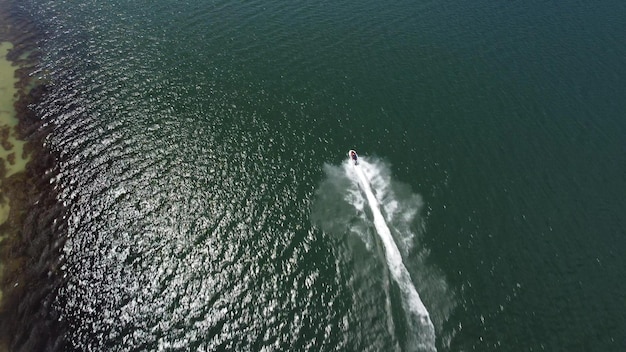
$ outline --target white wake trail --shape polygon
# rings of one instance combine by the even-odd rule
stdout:
[[[372,190],[366,175],[360,165],[355,165],[354,169],[362,189],[365,194],[372,213],[375,227],[378,234],[384,245],[387,264],[392,277],[397,283],[400,289],[403,301],[402,304],[407,316],[407,323],[418,336],[412,336],[413,341],[408,341],[410,345],[405,346],[410,350],[421,351],[436,351],[434,326],[430,318],[429,314],[413,284],[410,276],[402,260],[401,254],[392,236],[389,228],[380,210],[379,203]],[[360,159],[361,164],[365,163]]]

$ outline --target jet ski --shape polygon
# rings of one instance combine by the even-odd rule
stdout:
[[[352,160],[354,163],[354,165],[358,165],[358,156],[355,150],[349,150],[348,155],[351,161]]]

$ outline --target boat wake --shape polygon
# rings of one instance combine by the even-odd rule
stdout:
[[[375,227],[378,234],[384,246],[387,264],[392,277],[398,285],[402,296],[402,305],[406,313],[407,323],[417,334],[411,344],[419,351],[435,351],[435,335],[434,326],[430,318],[429,314],[413,284],[411,277],[404,264],[402,258],[400,251],[393,238],[390,230],[380,209],[379,203],[371,188],[369,180],[365,173],[365,169],[369,166],[366,162],[361,161],[361,165],[352,167],[352,172],[348,169],[349,175],[354,174],[358,178],[359,184],[367,199],[368,204],[372,214]]]
[[[312,214],[312,221],[327,233],[340,234],[344,233],[355,234],[363,241],[370,252],[375,252],[376,245],[382,242],[386,268],[397,289],[387,287],[387,297],[396,296],[399,301],[390,305],[402,307],[401,322],[394,322],[399,316],[388,310],[389,329],[405,351],[436,351],[436,341],[435,328],[428,310],[422,301],[402,257],[409,257],[415,241],[415,231],[411,230],[415,224],[417,215],[422,206],[421,196],[408,192],[408,187],[396,182],[392,184],[388,168],[381,163],[358,157],[358,162],[352,157],[339,167],[325,164],[325,172],[328,178],[320,185]],[[414,274],[422,286],[437,282],[436,287],[420,287],[432,294],[444,293],[439,297],[445,296],[441,303],[447,306],[447,286],[435,270],[420,267]],[[423,251],[418,256],[426,255],[428,251]],[[423,263],[422,258],[418,258],[417,262]],[[411,261],[413,268],[416,263]],[[438,315],[441,309],[437,308]]]

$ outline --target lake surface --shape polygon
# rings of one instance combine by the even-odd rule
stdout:
[[[622,351],[626,349],[626,259],[626,118],[626,3],[615,0],[601,3],[526,1],[259,1],[66,1],[26,0],[18,6],[36,22],[42,33],[40,77],[51,84],[50,94],[35,108],[43,120],[54,127],[46,144],[59,155],[58,174],[52,180],[67,211],[61,271],[65,281],[52,302],[39,308],[53,311],[64,324],[62,342],[69,350],[448,351]],[[362,162],[356,167],[347,160],[347,150],[356,148]],[[368,196],[356,170],[362,170],[377,204]]]

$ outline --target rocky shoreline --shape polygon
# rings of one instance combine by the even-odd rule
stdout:
[[[63,325],[53,307],[63,280],[60,270],[65,228],[65,211],[57,200],[55,188],[51,180],[57,172],[57,158],[45,144],[45,139],[52,127],[43,125],[34,108],[44,101],[49,88],[46,82],[37,81],[33,76],[39,62],[38,31],[35,24],[9,0],[0,0],[0,43],[11,42],[12,48],[6,53],[6,60],[10,61],[14,68],[16,95],[13,106],[17,123],[14,127],[7,124],[0,126],[0,147],[8,152],[7,158],[0,158],[0,205],[8,210],[0,226],[0,289],[2,293],[0,304],[0,351],[42,351],[63,349]],[[12,152],[16,143],[23,143],[22,152]],[[25,165],[21,170],[14,167],[17,160],[23,160]]]

